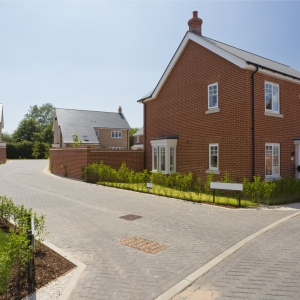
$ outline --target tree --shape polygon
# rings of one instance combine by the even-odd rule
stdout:
[[[36,160],[37,158],[40,154],[39,149],[40,151],[39,147],[39,143],[40,144],[37,140],[36,142],[35,140],[33,148],[32,155]]]
[[[39,107],[37,105],[31,106],[28,112],[25,116],[25,119],[30,119],[32,118],[36,120],[38,124],[45,128],[51,123],[53,122],[54,114],[54,107],[52,104],[48,103],[46,103]]]
[[[76,132],[73,136],[74,144],[73,142],[73,147],[80,147],[82,144],[82,140],[80,139],[79,138],[77,133]]]
[[[131,128],[129,131],[129,144],[131,148],[134,144],[134,139],[133,135],[140,129],[136,127],[137,128]]]
[[[13,136],[7,132],[3,132],[2,135],[2,141],[5,142],[13,142]]]
[[[52,124],[54,116],[54,108],[52,104],[46,103],[39,107],[38,105],[31,106],[28,112],[23,120],[19,123],[18,127],[14,132],[12,136],[14,141],[17,142],[26,140],[34,142],[36,141],[49,143],[49,144],[53,142]]]
[[[13,140],[16,142],[25,141],[23,140],[30,141],[41,141],[42,137],[42,128],[33,117],[28,119],[24,119],[19,123],[18,128],[14,131],[13,136]]]

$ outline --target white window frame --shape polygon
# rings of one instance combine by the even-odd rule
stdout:
[[[275,178],[280,178],[280,144],[278,143],[265,143],[265,177],[266,179]],[[266,148],[267,146],[271,146],[272,148],[272,155],[271,159],[272,167],[272,174],[267,175],[266,173],[267,169],[266,152]],[[278,146],[278,174],[275,174],[274,169],[273,163],[274,155],[274,151],[273,147],[276,146]]]
[[[99,137],[99,130],[95,130],[97,129],[94,130],[97,137]]]
[[[176,172],[176,155],[177,139],[159,139],[155,140],[150,140],[150,141],[152,148],[152,172],[157,172],[161,171],[165,174],[177,173]],[[161,170],[161,166],[162,160],[161,161],[162,148],[166,149],[164,153],[165,157],[165,170]],[[171,171],[170,158],[170,152],[172,148],[174,151],[173,156],[173,164],[172,169]],[[154,158],[154,154],[156,150],[157,152],[157,158],[156,162],[157,168],[155,168]]]
[[[219,144],[217,143],[211,143],[213,144],[209,144],[209,170],[215,172],[215,171],[219,171]],[[213,167],[211,164],[211,148],[213,147],[217,147],[217,167]]]
[[[140,136],[136,136],[136,142],[138,145],[139,141]]]
[[[152,149],[152,172],[157,172],[159,169],[159,147],[157,146],[153,146]],[[154,159],[155,157],[155,153],[156,155],[156,159]],[[156,164],[156,168],[155,166]]]
[[[208,87],[208,109],[211,110],[218,109],[218,82],[214,82],[216,83],[209,84]],[[209,92],[210,87],[214,87],[212,86],[217,86],[217,92],[216,94],[217,98],[217,102],[215,106],[210,106],[210,90]]]
[[[111,138],[122,138],[122,131],[111,131]]]
[[[280,112],[280,91],[279,84],[274,83],[266,81],[265,80],[264,87],[264,100],[265,112],[267,112],[275,114],[279,114]],[[267,97],[266,90],[266,85],[268,84],[272,86],[272,96],[273,94],[273,88],[276,87],[278,88],[278,96],[277,94],[278,100],[278,110],[273,110],[273,99],[272,102],[272,109],[267,109],[266,106],[266,95]]]

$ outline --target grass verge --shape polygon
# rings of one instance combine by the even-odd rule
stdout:
[[[101,185],[113,187],[130,190],[144,193],[148,193],[156,195],[179,199],[196,202],[213,203],[213,195],[210,193],[191,191],[182,191],[165,187],[158,185],[153,184],[153,189],[148,190],[145,183],[132,184],[128,183],[122,183],[102,182],[98,182],[99,185]],[[237,194],[234,196],[221,196],[217,191],[215,199],[215,204],[227,206],[231,206],[238,207],[238,201]],[[249,207],[256,206],[258,205],[247,200],[241,200],[240,205],[243,207]]]

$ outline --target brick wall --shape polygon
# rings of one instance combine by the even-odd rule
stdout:
[[[130,151],[92,151],[90,152],[89,163],[97,162],[98,163],[102,161],[104,162],[102,163],[109,165],[114,168],[117,169],[121,166],[122,162],[124,161],[129,168],[135,170],[133,171],[138,172],[143,171],[144,163],[144,151],[132,150]]]
[[[81,178],[81,170],[82,166],[86,166],[88,164],[88,160],[90,149],[88,148],[50,148],[50,166],[54,174],[61,175],[65,175],[65,169],[60,166],[67,165],[67,169],[68,177],[75,178]]]
[[[6,163],[6,147],[0,147],[0,162],[1,164]]]
[[[251,178],[252,174],[251,85],[251,77],[252,71],[239,68],[228,61],[190,40],[160,91],[156,99],[146,102],[146,163],[147,169],[151,170],[152,155],[150,139],[161,136],[177,134],[179,138],[177,144],[177,171],[182,172],[192,171],[196,176],[206,177],[206,171],[209,167],[209,143],[219,143],[219,165],[220,175],[216,176],[217,181],[224,176],[225,171],[228,171],[233,181],[241,181],[244,177]],[[300,103],[299,99],[300,89],[299,85],[276,79],[257,73],[255,77],[255,104],[256,156],[255,174],[259,174],[264,178],[265,170],[265,143],[281,143],[281,175],[295,176],[294,163],[291,159],[291,154],[295,149],[292,136],[300,136]],[[264,116],[264,80],[280,84],[280,111],[284,118]],[[208,108],[208,84],[218,82],[218,100],[220,113],[205,114]]]
[[[124,160],[129,168],[134,170],[138,172],[143,170],[144,162],[144,151],[93,151],[89,148],[64,148],[56,149],[54,148],[50,149],[50,167],[52,168],[52,172],[55,174],[64,176],[65,169],[60,167],[67,164],[67,169],[68,177],[75,178],[81,178],[81,169],[82,167],[94,162],[98,163],[102,162],[114,168],[118,169]]]
[[[291,161],[292,152],[295,152],[295,147],[293,137],[300,137],[300,102],[299,98],[300,92],[300,86],[286,81],[261,74],[255,74],[255,101],[256,137],[255,141],[256,147],[255,153],[256,159],[255,174],[264,174],[265,170],[265,143],[280,143],[280,172],[281,176],[286,175],[295,176],[295,161]],[[283,116],[283,118],[264,115],[264,82],[266,81],[279,84],[280,112]]]

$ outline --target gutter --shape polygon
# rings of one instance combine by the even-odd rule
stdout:
[[[246,61],[246,63],[257,67],[261,69],[264,69],[270,71],[274,73],[277,73],[281,75],[289,77],[293,79],[300,80],[300,78],[298,77],[293,76],[279,71],[266,67],[263,66],[249,61]]]
[[[252,131],[252,181],[255,174],[255,110],[254,99],[255,101],[254,92],[255,92],[254,85],[254,74],[257,73],[259,69],[259,65],[255,65],[256,69],[251,75],[252,89],[252,129],[251,127]]]

